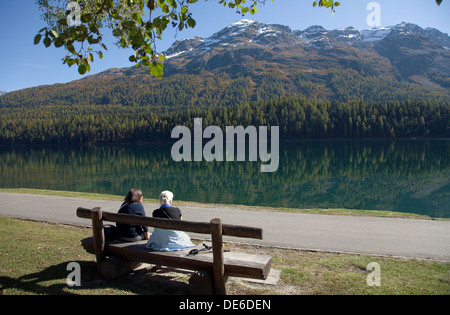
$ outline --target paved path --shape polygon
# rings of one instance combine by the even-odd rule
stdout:
[[[181,206],[184,220],[209,222],[211,218],[220,217],[223,223],[261,227],[264,232],[264,239],[250,242],[267,245],[312,250],[355,253],[360,253],[450,261],[450,221],[444,221],[366,217],[285,213],[265,210],[257,211],[248,210],[233,206],[226,206],[216,207],[204,205],[197,206]],[[116,212],[120,205],[120,201],[91,200],[74,198],[25,194],[0,193],[0,215],[78,225],[90,225],[89,220],[76,217],[76,208],[81,207],[92,208],[98,206],[105,211]],[[159,206],[153,203],[144,203],[147,215],[151,215],[152,210]],[[249,239],[242,240],[234,238],[228,238],[232,240],[249,242]]]

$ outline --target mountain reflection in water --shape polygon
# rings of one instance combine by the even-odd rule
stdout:
[[[0,147],[0,188],[30,188],[90,192],[123,195],[132,187],[139,187],[147,198],[157,199],[160,191],[168,189],[174,192],[175,200],[194,201],[202,203],[215,203],[297,208],[340,208],[395,211],[423,214],[435,217],[450,218],[450,140],[348,141],[312,141],[280,143],[280,166],[276,173],[260,173],[260,162],[174,162],[170,156],[171,144],[118,145],[88,147],[82,146]]]

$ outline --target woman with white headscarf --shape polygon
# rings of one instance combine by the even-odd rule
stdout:
[[[182,250],[187,248],[196,247],[191,241],[190,238],[186,233],[179,231],[155,228],[153,233],[151,235],[149,240],[146,245],[147,248],[157,251],[171,251]],[[180,209],[172,206],[173,198],[173,193],[169,191],[162,191],[159,197],[161,207],[153,211],[153,217],[175,220],[182,220],[182,214]]]

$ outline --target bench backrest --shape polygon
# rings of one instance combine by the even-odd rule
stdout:
[[[200,222],[175,220],[160,218],[146,217],[142,216],[107,212],[101,212],[101,220],[106,221],[134,225],[138,225],[189,232],[204,234],[211,234],[211,222]],[[261,228],[257,228],[245,226],[222,224],[222,235],[246,238],[259,239],[263,239],[263,232]],[[87,209],[81,207],[77,209],[77,216],[83,218],[92,219],[92,214],[95,209],[99,209],[101,208]]]

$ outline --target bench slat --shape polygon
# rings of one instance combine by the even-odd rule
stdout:
[[[213,256],[212,252],[204,253],[201,252],[194,256],[186,256],[191,249],[180,251],[165,252],[155,251],[150,251],[145,247],[146,241],[142,241],[130,243],[119,243],[114,241],[105,243],[105,250],[108,255],[116,255],[124,257],[130,260],[170,267],[192,270],[213,270]],[[271,256],[249,254],[233,252],[224,252],[224,266],[226,274],[232,276],[259,279],[265,280],[270,272],[271,262]],[[94,248],[93,238],[91,237],[82,240],[83,247],[90,253],[95,253]]]
[[[211,234],[211,226],[209,222],[199,222],[175,220],[140,216],[136,215],[123,214],[106,212],[102,212],[102,219],[105,221],[135,225],[142,225],[166,229],[176,230],[204,234]],[[230,236],[257,239],[263,239],[263,230],[259,228],[226,224],[222,224],[222,234]],[[91,214],[92,210],[79,207],[77,210],[77,216],[83,218],[91,219]]]

